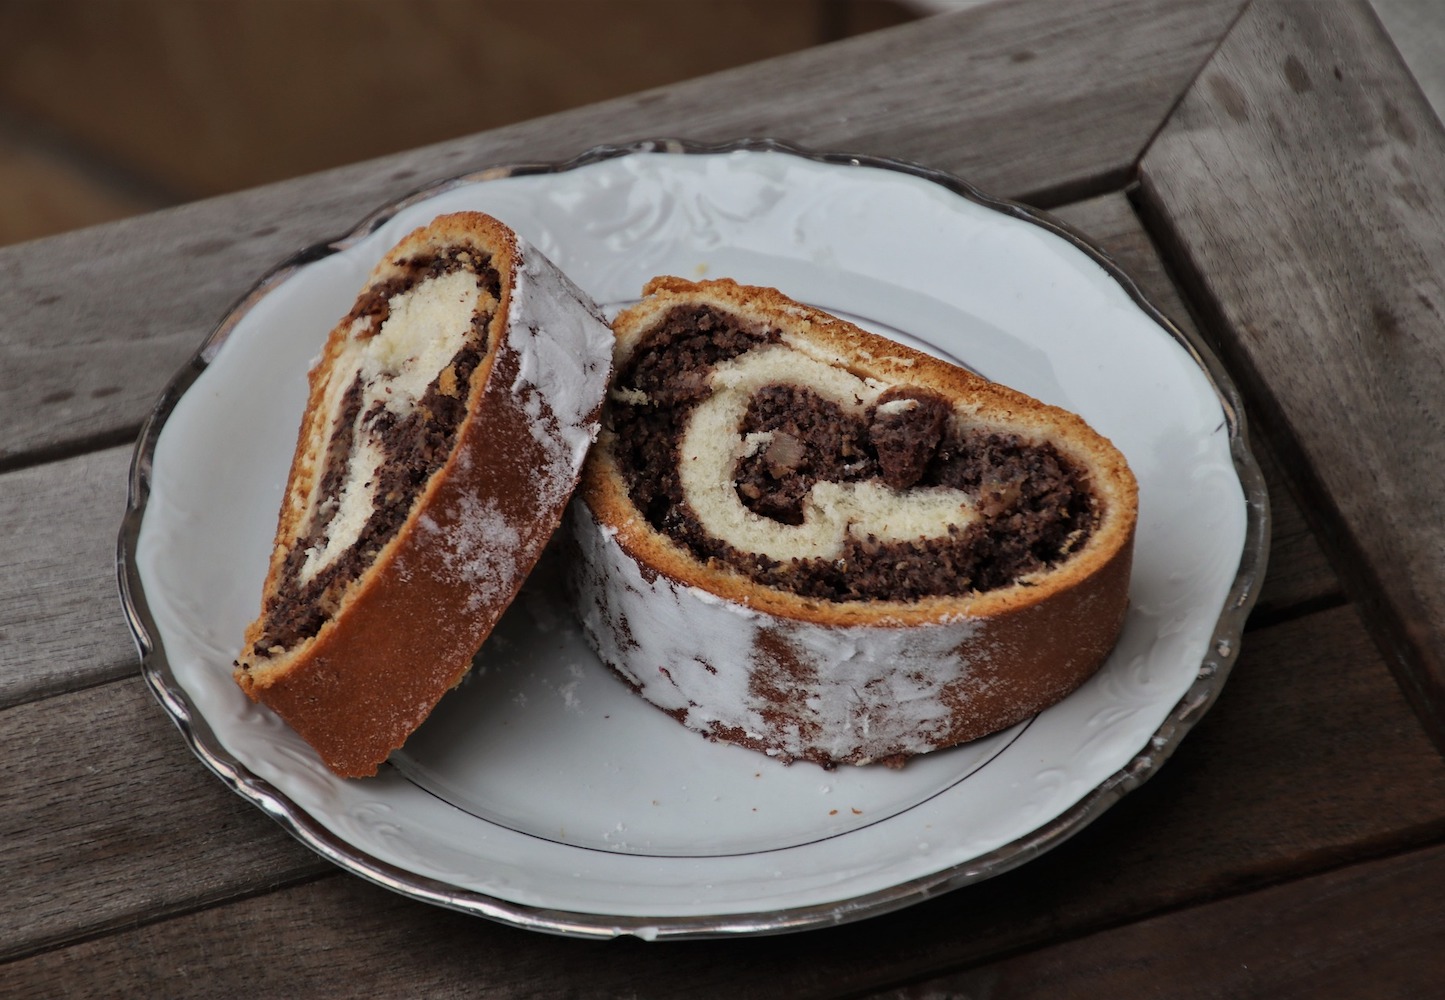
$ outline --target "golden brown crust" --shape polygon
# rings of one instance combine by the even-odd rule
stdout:
[[[480,213],[460,213],[413,232],[388,254],[368,279],[368,290],[401,273],[400,262],[427,251],[462,246],[488,253],[501,281],[499,300],[487,332],[488,348],[471,379],[467,411],[448,459],[426,484],[400,531],[383,547],[373,564],[345,591],[340,608],[313,637],[271,658],[251,652],[264,633],[264,613],[248,628],[235,673],[243,690],[275,711],[312,745],[335,773],[348,777],[372,775],[470,668],[471,659],[517,591],[558,524],[577,474],[571,453],[538,435],[538,426],[555,426],[558,416],[546,395],[520,396],[523,344],[512,320],[524,249],[510,229]],[[310,379],[310,390],[264,592],[274,594],[320,464],[327,418],[321,405],[327,366],[338,354],[350,323],[346,318],[334,329]],[[578,364],[596,369],[588,378],[587,422],[595,429],[607,373],[606,340],[596,336],[591,359],[587,342],[574,345]],[[582,324],[606,330],[592,303],[580,297],[573,306]],[[561,279],[534,293],[575,289]],[[556,271],[531,252],[528,265]]]
[[[771,288],[744,286],[729,279],[694,282],[663,275],[647,283],[642,301],[619,314],[612,325],[618,342],[613,366],[619,371],[642,336],[674,306],[704,302],[797,334],[836,353],[854,373],[884,381],[928,388],[966,405],[979,422],[1018,426],[1054,443],[1092,472],[1092,488],[1105,504],[1100,523],[1087,545],[1038,585],[999,589],[967,599],[969,614],[988,616],[1041,603],[1054,593],[1090,580],[1132,537],[1137,517],[1137,485],[1121,453],[1076,415],[980,377],[964,369],[866,331],[826,313],[795,302]],[[867,622],[904,626],[925,623],[959,611],[960,598],[938,597],[912,602],[822,602],[780,590],[759,587],[740,573],[698,563],[691,555],[637,517],[604,433],[584,472],[582,491],[602,522],[617,527],[620,544],[637,558],[682,582],[784,617],[846,625]]]

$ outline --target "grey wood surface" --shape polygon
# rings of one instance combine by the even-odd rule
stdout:
[[[568,159],[595,145],[667,135],[712,142],[766,135],[816,149],[878,154],[953,171],[1002,196],[1057,202],[1120,183],[1239,5],[1239,0],[1083,0],[1065,5],[1039,1],[966,11],[868,35],[784,58],[375,161],[0,251],[0,350],[7,362],[0,375],[11,418],[0,431],[0,468],[116,442],[133,433],[167,380],[236,299],[273,265],[304,247],[344,233],[373,209],[434,181],[500,164]]]
[[[1142,202],[1262,415],[1261,423],[1346,580],[1435,741],[1445,750],[1445,389],[1445,171],[1445,134],[1365,3],[1312,5],[1260,2],[1246,12],[1142,160]]]
[[[19,898],[38,901],[0,918],[0,940],[21,951],[96,933],[145,915],[183,911],[213,899],[244,893],[257,877],[269,885],[310,878],[329,870],[251,807],[221,787],[185,749],[178,733],[138,680],[101,683],[139,670],[115,591],[113,564],[130,449],[116,448],[0,475],[0,523],[18,525],[12,555],[24,571],[0,583],[0,621],[13,622],[0,649],[0,689],[9,704],[29,702],[4,714],[0,753],[10,760],[15,802],[7,818],[15,835],[53,823],[58,832],[0,862],[22,873],[10,881]],[[1150,240],[1123,194],[1115,193],[1062,207],[1055,213],[1112,255],[1155,302],[1181,326],[1193,326]],[[1294,603],[1308,611],[1339,586],[1308,534],[1276,533],[1276,552],[1262,598],[1286,617]],[[1303,522],[1284,493],[1280,505],[1284,521]],[[163,832],[168,865],[154,853]],[[61,538],[46,529],[57,522],[67,526]],[[64,788],[68,792],[57,800],[47,790]],[[115,838],[114,830],[130,831],[130,840]],[[1273,579],[1295,582],[1276,591]]]
[[[283,833],[200,770],[132,680],[11,710],[38,721],[1,736],[21,801],[42,799],[43,782],[78,782],[74,795],[0,819],[0,839],[40,822],[53,833],[12,869],[26,880],[6,888],[30,906],[0,912],[0,938],[23,958],[0,967],[0,991],[64,994],[100,982],[120,995],[142,995],[155,968],[204,967],[217,983],[266,995],[349,996],[359,982],[378,995],[468,996],[480,981],[505,998],[566,995],[577,988],[578,963],[585,963],[589,996],[844,996],[915,977],[919,970],[958,967],[1358,861],[1438,843],[1445,834],[1445,771],[1350,608],[1340,608],[1251,633],[1221,699],[1155,778],[1069,842],[1014,872],[861,924],[783,937],[652,946],[633,941],[586,943],[528,933],[408,900],[341,873],[323,877]],[[36,733],[75,733],[57,747],[20,752]],[[304,928],[304,941],[277,943],[264,928]]]
[[[1367,997],[1434,998],[1445,975],[1445,909],[1435,904],[1445,891],[1445,848],[1437,846],[1145,920],[972,970],[873,995],[876,1000],[935,1000],[939,998],[1047,996],[1054,1000],[1118,997],[1188,1000],[1219,997],[1322,998]],[[1401,907],[1427,916],[1404,926],[1395,916]],[[1314,942],[1307,959],[1300,954],[1299,941]]]
[[[0,475],[0,523],[13,528],[7,573],[0,577],[0,708],[136,672],[135,649],[125,625],[115,587],[115,541],[125,502],[125,483],[132,447],[119,446]],[[1272,462],[1263,456],[1275,505],[1275,555],[1257,608],[1262,615],[1288,614],[1292,608],[1325,606],[1340,600],[1337,581]],[[1160,308],[1179,325],[1198,333],[1147,233],[1123,196],[1116,193],[1061,207],[1055,214],[1081,231],[1116,259]],[[67,526],[58,537],[48,529],[57,522]]]
[[[0,523],[7,532],[0,620],[0,996],[312,995],[818,997],[848,995],[1315,995],[1334,986],[1425,996],[1439,965],[1445,766],[1370,633],[1386,623],[1359,568],[1398,558],[1413,587],[1430,574],[1393,545],[1441,538],[1399,521],[1423,481],[1406,449],[1439,447],[1439,397],[1420,398],[1441,355],[1427,323],[1445,256],[1429,257],[1445,164],[1439,122],[1416,118],[1415,95],[1361,7],[1255,1],[1236,22],[1237,3],[1091,2],[1002,4],[693,83],[0,254]],[[1215,705],[1155,777],[1065,844],[1009,874],[856,925],[781,937],[664,945],[580,942],[534,934],[408,900],[332,868],[203,769],[140,679],[112,579],[130,437],[160,388],[234,296],[285,253],[345,227],[374,205],[427,181],[498,161],[563,157],[592,143],[666,132],[716,138],[765,131],[800,143],[893,155],[959,171],[996,192],[1039,199],[1105,247],[1175,322],[1214,340],[1243,381],[1275,509],[1269,573],[1232,675]],[[1372,307],[1390,294],[1393,326]],[[1325,551],[1345,568],[1346,592]]]
[[[0,916],[0,958],[125,925],[150,916],[181,911],[331,870],[328,864],[291,838],[261,812],[225,788],[188,752],[179,734],[137,676],[11,708],[4,713],[0,743],[8,757],[4,810],[0,814],[0,843],[6,844],[4,897],[12,901]]]
[[[118,526],[125,509],[127,472],[133,448],[126,445],[0,475],[0,519],[8,538],[4,572],[0,576],[0,708],[137,672],[136,651],[125,623],[117,590],[115,565]]]

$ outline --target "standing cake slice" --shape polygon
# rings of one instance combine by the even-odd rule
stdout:
[[[377,265],[349,314],[334,328],[309,376],[310,390],[282,507],[259,616],[248,628],[234,673],[242,689],[285,719],[338,775],[367,776],[421,724],[445,692],[457,684],[557,527],[596,431],[610,368],[612,337],[595,306],[548,261],[499,221],[477,212],[443,216],[407,236]]]
[[[772,289],[659,277],[614,321],[616,373],[604,424],[571,515],[579,619],[596,652],[646,699],[702,733],[781,757],[822,763],[896,762],[1007,728],[1063,698],[1100,668],[1118,638],[1125,614],[1137,509],[1137,486],[1120,452],[1078,417],[792,301]]]

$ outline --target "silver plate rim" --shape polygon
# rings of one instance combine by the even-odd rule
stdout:
[[[1237,657],[1242,634],[1264,576],[1270,536],[1269,502],[1262,472],[1250,449],[1242,397],[1214,352],[1198,338],[1169,320],[1109,255],[1076,229],[1038,209],[985,193],[952,174],[897,159],[861,154],[812,151],[774,138],[744,138],[722,143],[700,143],[678,137],[596,146],[568,160],[492,166],[431,184],[368,214],[345,235],[304,248],[272,268],[237,301],[165,387],[141,429],[129,469],[127,504],[117,543],[117,579],[122,605],[149,689],[179,729],[188,747],[225,785],[270,816],[299,841],[340,868],[410,898],[527,929],[569,937],[597,939],[630,936],[651,940],[678,940],[778,934],[839,925],[890,912],[1008,871],[1049,851],[1089,825],[1126,794],[1154,776],[1216,700]],[[1226,419],[1231,454],[1246,503],[1246,532],[1239,566],[1194,682],[1134,758],[1053,820],[997,849],[941,871],[843,901],[743,914],[649,917],[615,916],[530,906],[463,889],[398,868],[353,847],[228,753],[177,681],[159,641],[136,565],[137,546],[146,509],[155,445],[177,402],[203,373],[240,320],[261,299],[308,264],[353,246],[406,207],[460,186],[524,174],[561,173],[617,157],[654,154],[719,155],[760,151],[840,166],[892,170],[929,181],[979,205],[1050,232],[1087,255],[1124,289],[1134,303],[1193,358],[1213,387]]]

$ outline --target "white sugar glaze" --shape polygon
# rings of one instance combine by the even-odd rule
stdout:
[[[443,574],[469,588],[471,609],[486,608],[510,600],[576,484],[587,450],[598,431],[596,417],[608,380],[613,339],[611,330],[589,299],[545,257],[518,237],[505,329],[491,378],[515,365],[516,374],[509,386],[489,385],[487,390],[507,393],[511,404],[527,416],[530,433],[544,451],[542,464],[526,469],[522,488],[531,493],[525,519],[508,518],[495,505],[462,494],[450,509],[420,517],[418,529],[443,536]],[[463,467],[471,464],[473,455],[463,448],[453,460]],[[506,465],[506,454],[496,455],[498,472]]]
[[[567,470],[566,475],[547,478],[543,483],[544,503],[549,507],[570,495],[589,448],[599,431],[595,416],[609,377],[614,340],[610,327],[596,308],[580,309],[577,302],[590,303],[589,297],[521,236],[516,236],[518,263],[512,275],[512,292],[507,320],[509,345],[518,353],[519,367],[510,390],[530,419],[531,432],[552,459],[549,466]]]
[[[620,673],[646,700],[669,712],[685,712],[684,725],[706,734],[716,725],[734,727],[777,748],[772,755],[867,762],[884,756],[921,753],[933,748],[950,723],[950,711],[939,694],[950,685],[965,699],[986,684],[978,669],[991,655],[990,643],[978,619],[952,616],[929,625],[902,628],[886,625],[828,626],[782,618],[680,583],[641,565],[619,545],[616,531],[598,524],[587,505],[579,499],[569,507],[569,531],[581,551],[571,567],[581,626],[601,659]],[[776,723],[769,718],[767,656],[757,653],[775,643],[784,643],[806,680],[794,686],[789,710],[801,709],[802,725]]]

